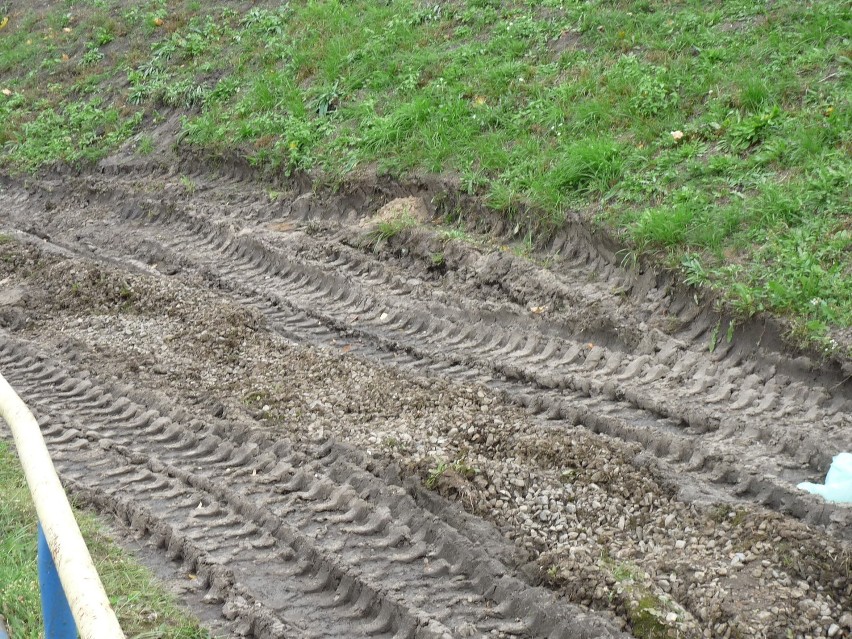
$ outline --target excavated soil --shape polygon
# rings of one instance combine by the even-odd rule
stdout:
[[[734,326],[661,275],[621,270],[611,248],[577,223],[533,255],[519,256],[492,238],[447,231],[427,222],[448,204],[432,186],[386,189],[376,184],[342,194],[317,194],[296,185],[263,185],[237,167],[226,173],[188,163],[177,169],[111,162],[98,173],[55,175],[24,183],[6,179],[0,192],[0,282],[0,369],[38,416],[63,480],[71,492],[117,522],[155,565],[167,557],[175,575],[192,576],[184,598],[227,635],[264,637],[619,637],[843,637],[852,634],[852,510],[796,490],[797,482],[820,480],[834,455],[852,442],[852,389],[844,366],[787,351],[771,322]]]

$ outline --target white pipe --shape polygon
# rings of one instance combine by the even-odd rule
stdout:
[[[0,414],[10,426],[32,498],[81,639],[124,639],[124,635],[102,585],[54,467],[37,422],[32,414],[5,379],[0,374]]]

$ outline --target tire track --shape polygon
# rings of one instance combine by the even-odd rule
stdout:
[[[255,233],[256,229],[237,227],[233,217],[216,224],[208,213],[194,214],[193,206],[159,202],[147,197],[125,197],[117,212],[121,224],[186,267],[204,273],[213,286],[224,289],[265,314],[275,330],[290,338],[321,343],[340,338],[361,340],[356,352],[389,363],[487,383],[534,411],[644,445],[649,454],[665,460],[676,475],[686,473],[715,493],[721,487],[736,498],[749,499],[829,528],[846,537],[852,536],[849,512],[798,491],[794,485],[823,471],[834,451],[852,435],[852,403],[841,388],[834,391],[783,368],[783,361],[767,366],[722,348],[715,354],[702,353],[689,344],[660,334],[649,335],[632,348],[611,331],[573,337],[570,330],[514,308],[483,309],[481,301],[448,295],[438,300],[421,298],[400,282],[390,265],[367,256],[333,237],[328,250],[329,237],[301,237],[292,242]],[[119,260],[128,256],[103,245],[98,248]],[[497,280],[508,276],[500,267]],[[116,199],[117,190],[103,197]],[[825,426],[812,433],[814,423]]]
[[[662,350],[656,355],[633,357],[598,346],[535,333],[531,327],[525,327],[532,349],[520,331],[503,328],[495,317],[484,317],[472,324],[468,314],[452,321],[453,308],[419,308],[399,297],[374,298],[350,278],[328,273],[311,263],[289,259],[248,238],[236,238],[227,231],[194,219],[191,228],[177,230],[165,244],[216,277],[218,285],[237,293],[267,298],[258,309],[269,315],[271,306],[309,315],[312,319],[385,350],[405,352],[419,360],[411,365],[417,369],[427,363],[438,370],[454,367],[465,371],[464,379],[476,378],[476,370],[499,378],[489,383],[535,411],[588,426],[595,431],[641,443],[658,457],[718,484],[731,484],[735,496],[752,498],[769,507],[795,514],[814,524],[832,525],[836,509],[798,491],[794,484],[808,476],[799,469],[826,454],[824,437],[793,431],[787,438],[770,425],[782,420],[795,423],[792,414],[798,401],[812,407],[798,419],[803,427],[822,417],[847,416],[848,399],[828,397],[800,382],[789,382],[783,391],[789,401],[779,402],[780,390],[758,390],[754,366],[731,367],[729,361],[706,365],[697,354],[676,362],[677,349]],[[710,392],[710,397],[685,406],[653,392],[654,384],[670,371],[674,377],[693,374],[693,384],[680,391],[680,399]],[[739,467],[745,450],[749,458],[763,461],[766,477],[759,477]],[[730,394],[729,414],[711,414],[703,405],[722,402]],[[766,425],[755,425],[759,409],[777,404]],[[830,405],[823,415],[818,415],[820,401]],[[742,388],[740,395],[732,393],[737,384]],[[849,537],[848,521],[842,533]],[[169,219],[169,228],[179,226]],[[745,441],[738,435],[750,433]]]
[[[386,483],[365,469],[361,455],[331,443],[310,449],[268,440],[264,434],[222,423],[185,422],[150,405],[138,403],[119,390],[102,387],[88,373],[75,374],[22,341],[0,334],[0,366],[39,418],[60,472],[73,488],[100,509],[113,512],[136,529],[155,537],[173,559],[181,559],[205,581],[210,599],[224,601],[224,613],[257,637],[303,636],[307,637],[374,636],[415,637],[485,636],[542,637],[622,637],[597,618],[511,576],[511,570],[495,558],[493,534],[486,549],[433,514],[423,511],[402,487]]]

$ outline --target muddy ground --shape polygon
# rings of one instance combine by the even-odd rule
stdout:
[[[178,168],[110,161],[94,172],[5,181],[0,196],[0,324],[0,369],[39,416],[63,479],[73,494],[115,520],[144,549],[143,560],[170,567],[186,598],[219,633],[262,637],[475,637],[840,637],[852,635],[852,508],[827,504],[794,488],[799,481],[821,479],[832,457],[852,441],[852,386],[844,365],[789,350],[771,320],[735,325],[661,274],[623,270],[611,247],[578,224],[527,255],[502,247],[503,236],[449,231],[432,223],[447,201],[432,185],[384,188],[375,183],[337,195],[254,181],[240,166],[214,170],[189,162]],[[422,223],[389,225],[402,214]]]

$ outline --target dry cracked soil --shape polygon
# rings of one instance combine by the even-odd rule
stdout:
[[[132,162],[118,157],[87,173],[59,172],[24,181],[5,178],[0,191],[0,368],[37,416],[68,491],[103,515],[217,635],[265,637],[846,637],[852,635],[852,510],[796,489],[802,480],[820,481],[834,455],[852,442],[852,397],[848,366],[789,350],[771,319],[734,324],[660,273],[624,271],[608,245],[577,222],[528,256],[500,247],[500,236],[450,231],[432,223],[448,199],[434,184],[383,185],[376,181],[337,193],[316,193],[298,183],[262,184],[241,167]]]

